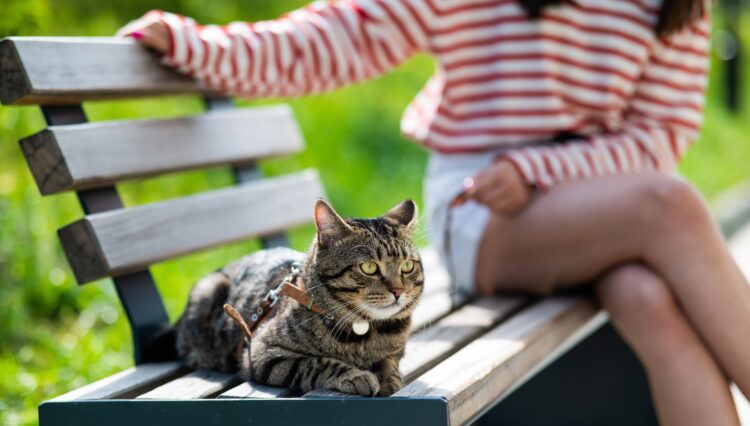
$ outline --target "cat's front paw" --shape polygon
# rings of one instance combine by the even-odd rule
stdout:
[[[380,385],[376,376],[370,372],[359,370],[351,370],[338,377],[333,379],[325,387],[335,390],[354,395],[371,396],[377,395],[380,390]]]
[[[390,396],[395,393],[403,387],[403,384],[400,377],[396,376],[380,379],[380,390],[377,396],[381,396],[385,397]]]

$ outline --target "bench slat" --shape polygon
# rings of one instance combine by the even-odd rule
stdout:
[[[145,49],[128,39],[107,37],[94,38],[56,37],[12,37],[0,41],[0,101],[4,104],[70,104],[92,99],[109,99],[159,95],[196,93],[213,94],[210,90],[201,87],[194,81],[160,64],[158,55]]]
[[[79,400],[116,399],[123,398],[160,385],[184,373],[186,369],[178,362],[167,362],[165,363],[152,363],[140,365],[120,372],[57,397],[50,401],[59,402]]]
[[[243,382],[243,383],[219,395],[218,398],[278,398],[285,397],[291,394],[291,390],[284,388],[264,385],[253,383]]]
[[[183,376],[136,397],[136,399],[158,399],[181,400],[196,399],[210,396],[239,383],[242,380],[235,374],[228,374],[207,370],[198,370]]]
[[[463,424],[469,421],[491,403],[501,397],[509,388],[596,314],[597,310],[589,298],[560,297],[543,300],[524,310],[477,339],[399,391],[393,396],[406,397],[437,396],[448,400],[451,424]]]
[[[163,173],[228,164],[246,164],[258,159],[297,152],[303,148],[302,136],[289,107],[284,105],[273,107],[229,110],[213,112],[196,117],[162,120],[140,120],[91,123],[51,127],[22,140],[21,147],[41,193],[46,195],[69,190],[78,190],[111,185],[121,180],[155,175]]]
[[[400,363],[400,370],[404,383],[408,383],[499,322],[514,312],[526,302],[524,298],[487,297],[468,304],[440,320],[432,326],[421,331],[410,337],[406,345],[405,354]],[[329,390],[321,389],[304,394],[305,398],[315,398],[348,397],[349,395]]]
[[[83,283],[106,276],[119,275],[142,269],[153,263],[222,244],[270,234],[311,221],[313,203],[324,194],[316,172],[309,170],[303,172],[168,201],[90,215],[59,230],[61,241],[78,282]]]
[[[437,252],[433,247],[420,249],[421,257],[425,274],[425,286],[422,300],[417,307],[412,315],[412,330],[418,330],[428,326],[440,318],[450,313],[454,308],[464,303],[468,299],[463,295],[451,295],[451,288],[449,275],[440,262]]]
[[[468,304],[440,320],[431,327],[425,329],[411,337],[408,341],[405,350],[405,354],[400,364],[400,370],[405,383],[411,382],[413,379],[438,363],[454,352],[522,307],[526,300],[521,298],[487,297]]]

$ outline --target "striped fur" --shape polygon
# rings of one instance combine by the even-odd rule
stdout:
[[[187,307],[177,326],[178,352],[190,367],[231,372],[239,369],[243,377],[265,384],[287,387],[300,392],[324,388],[365,396],[390,395],[402,386],[398,366],[410,328],[410,315],[421,297],[424,277],[419,254],[410,239],[417,215],[415,204],[408,199],[378,219],[342,219],[323,200],[316,203],[315,216],[318,233],[307,254],[284,248],[264,250],[243,258],[200,280],[191,291]],[[221,309],[222,303],[231,303],[248,319],[261,299],[289,273],[293,262],[302,263],[304,281],[315,302],[333,316],[332,321],[312,312],[290,299],[281,300],[270,318],[257,329],[250,351],[238,352],[242,337],[240,331]],[[351,331],[354,321],[370,322],[370,330],[362,336]],[[364,262],[376,262],[379,271],[373,275],[366,275],[360,266]],[[406,260],[414,261],[414,269],[406,274],[400,270]]]

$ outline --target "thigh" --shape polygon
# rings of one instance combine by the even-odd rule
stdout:
[[[521,214],[512,218],[493,216],[486,229],[479,248],[476,279],[480,291],[484,293],[507,290],[543,293],[593,280],[607,270],[621,263],[640,261],[644,247],[653,236],[648,227],[659,214],[659,192],[680,181],[674,177],[657,173],[618,176],[565,182],[538,196]]]

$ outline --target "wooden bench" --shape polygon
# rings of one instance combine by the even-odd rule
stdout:
[[[286,424],[464,424],[474,421],[494,405],[536,381],[561,354],[601,329],[607,320],[586,294],[537,300],[504,296],[459,301],[450,296],[448,276],[430,249],[423,251],[427,279],[424,298],[414,315],[414,332],[400,366],[406,385],[391,398],[354,398],[322,390],[299,396],[283,389],[242,382],[235,376],[208,371],[190,371],[179,363],[167,332],[170,322],[148,267],[154,263],[239,240],[261,238],[265,247],[287,244],[283,230],[311,221],[311,205],[325,193],[314,170],[263,179],[255,165],[259,159],[301,151],[303,140],[288,106],[234,109],[230,101],[159,65],[156,57],[128,40],[59,38],[9,38],[0,42],[0,99],[4,105],[39,104],[49,127],[19,142],[42,195],[76,191],[86,216],[60,229],[59,238],[79,284],[111,276],[132,328],[136,366],[43,403],[39,409],[41,424],[228,424],[232,422]],[[114,185],[120,181],[219,165],[231,166],[238,185],[220,190],[125,208]],[[160,95],[164,94],[194,94],[205,97],[208,112],[198,117],[88,123],[81,105],[83,101]],[[550,399],[565,404],[567,392],[544,381],[542,389],[556,389]],[[588,373],[571,367],[575,383],[569,389],[581,389]],[[622,403],[626,398],[621,388],[609,398]],[[612,372],[632,375],[621,363]],[[648,398],[643,380],[635,387]],[[531,412],[550,408],[530,406]],[[589,410],[586,400],[577,408]]]

